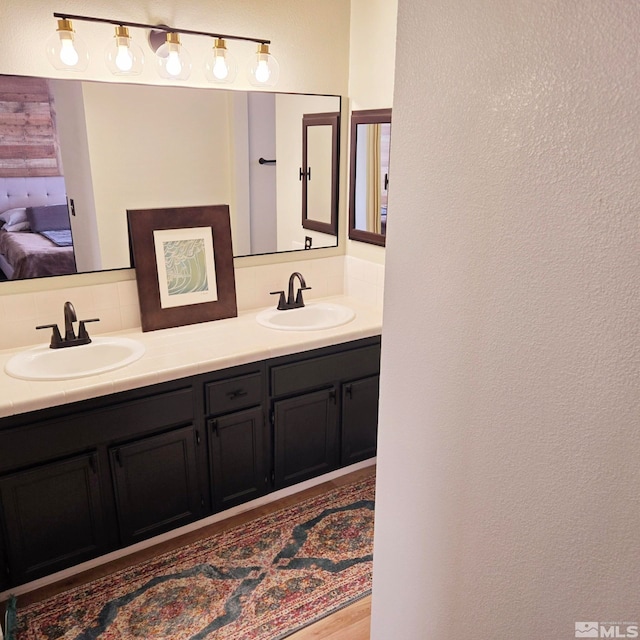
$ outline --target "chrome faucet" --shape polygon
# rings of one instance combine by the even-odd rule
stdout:
[[[99,318],[81,320],[79,324],[78,334],[76,335],[74,330],[73,323],[77,321],[75,309],[72,303],[68,301],[64,303],[64,312],[65,332],[63,338],[57,324],[49,324],[36,326],[36,329],[41,329],[52,328],[52,333],[50,347],[54,349],[81,345],[90,343],[91,340],[85,326],[86,323],[99,321]]]
[[[284,291],[279,291],[269,292],[273,295],[279,295],[279,301],[277,307],[278,310],[285,310],[304,307],[304,303],[302,295],[302,290],[310,290],[312,287],[307,286],[303,276],[298,272],[293,272],[289,278],[288,287],[288,297],[285,299]],[[296,278],[298,279],[300,285],[296,294],[294,296],[294,283]]]

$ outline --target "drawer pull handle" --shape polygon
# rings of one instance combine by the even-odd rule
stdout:
[[[115,457],[118,464],[121,468],[123,466],[121,456],[120,449],[116,449],[115,453]]]
[[[346,397],[350,399],[352,399],[353,395],[352,385],[351,384],[347,384],[345,388]]]
[[[231,400],[238,398],[248,395],[247,391],[243,389],[237,389],[227,393],[227,395]]]

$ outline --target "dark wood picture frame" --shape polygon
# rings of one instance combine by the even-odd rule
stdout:
[[[338,234],[338,206],[339,186],[338,182],[339,172],[339,141],[340,115],[338,112],[303,114],[302,153],[302,166],[300,170],[300,179],[302,183],[302,228],[337,236]],[[331,142],[332,146],[331,155],[331,201],[330,222],[319,221],[309,217],[308,196],[308,183],[311,178],[309,164],[308,136],[307,129],[314,126],[331,126]]]
[[[350,175],[349,192],[349,226],[348,233],[349,239],[385,247],[386,235],[357,228],[356,223],[356,202],[357,136],[358,124],[364,124],[391,123],[392,109],[387,109],[380,109],[353,111],[351,117],[350,144],[350,166],[349,171]]]
[[[237,309],[229,209],[228,205],[208,205],[190,207],[128,210],[127,214],[133,262],[136,272],[138,293],[143,332],[233,317],[237,316]],[[159,275],[154,238],[155,231],[196,229],[209,227],[213,246],[213,253],[217,294],[217,300],[162,308]]]

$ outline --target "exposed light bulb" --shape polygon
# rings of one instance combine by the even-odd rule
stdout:
[[[166,32],[166,41],[156,51],[156,57],[158,65],[158,71],[161,77],[172,80],[184,80],[189,77],[191,70],[191,64],[190,57],[187,50],[181,45],[180,41],[179,34],[175,32]]]
[[[133,64],[133,56],[127,44],[118,44],[117,50],[118,50],[117,54],[115,58],[115,63],[117,67],[120,71],[125,72],[131,71]]]
[[[144,62],[144,55],[141,49],[137,44],[130,36],[128,28],[122,25],[118,25],[115,30],[115,36],[107,46],[105,52],[105,62],[109,70],[115,75],[125,75],[130,76],[139,75],[142,70]]]
[[[179,54],[177,50],[170,50],[168,56],[166,67],[167,73],[174,77],[179,75],[182,71],[182,64],[180,60]]]
[[[75,34],[71,20],[65,18],[58,20],[58,24],[56,32],[50,36],[45,44],[46,53],[49,60],[53,67],[60,70],[83,71],[87,68],[89,59],[87,46],[83,39],[79,37]]]
[[[265,43],[259,43],[256,55],[250,62],[248,73],[248,78],[251,84],[262,87],[269,86],[273,86],[277,83],[279,75],[279,65],[276,59],[269,53],[269,45]]]
[[[73,43],[73,40],[61,34],[61,47],[59,56],[62,63],[67,66],[72,67],[76,66],[79,61],[79,55]]]
[[[209,51],[205,58],[204,70],[206,79],[211,82],[215,83],[228,84],[233,82],[237,74],[237,63],[232,53],[227,50],[225,40],[216,36],[214,45]]]
[[[225,58],[219,55],[215,57],[215,62],[213,68],[213,75],[219,80],[223,80],[227,78],[229,74],[229,69],[226,62]]]
[[[258,82],[265,83],[267,82],[270,76],[270,71],[266,60],[260,60],[258,63],[255,74],[256,79]]]

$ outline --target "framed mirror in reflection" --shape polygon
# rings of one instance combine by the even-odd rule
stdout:
[[[15,239],[2,217],[8,210],[44,207],[45,227],[49,207],[69,202],[68,227],[71,238],[72,265],[61,273],[82,273],[131,267],[126,210],[228,204],[231,212],[234,257],[238,257],[337,246],[336,235],[303,228],[301,221],[302,183],[298,175],[302,162],[302,115],[340,111],[340,96],[288,94],[7,76],[0,76],[0,226],[0,269],[9,280],[61,274],[54,268],[34,267],[33,248],[20,248],[26,268],[21,267],[2,239]],[[23,239],[32,231],[23,226],[20,231]],[[331,176],[333,167],[321,169]]]
[[[385,246],[387,218],[387,204],[389,184],[389,165],[391,130],[391,109],[353,111],[351,118],[350,163],[349,234],[349,239]]]
[[[303,144],[302,165],[299,174],[302,185],[302,224],[304,228],[336,236],[338,231],[338,175],[339,153],[339,125],[340,113],[313,113],[303,115]]]

